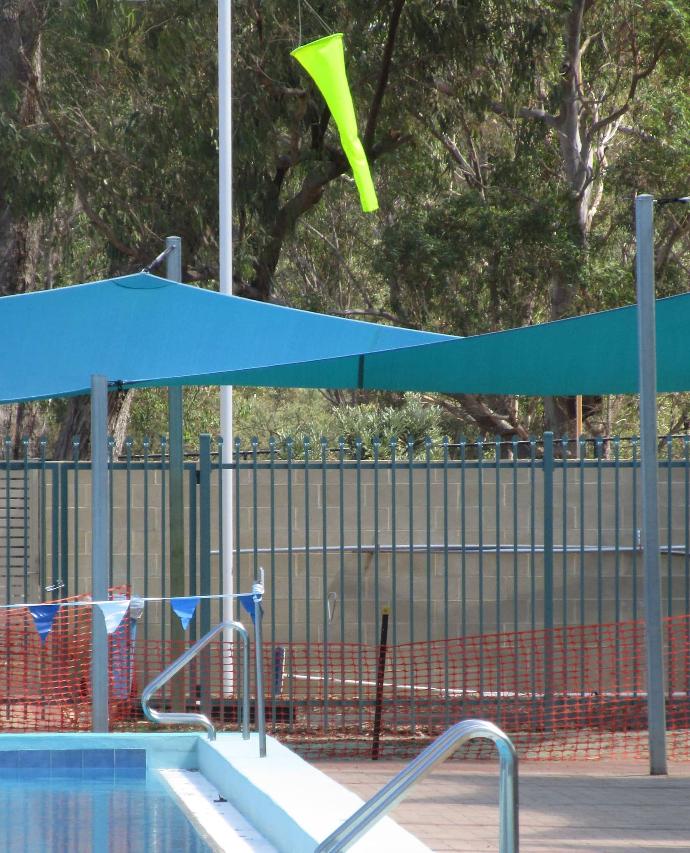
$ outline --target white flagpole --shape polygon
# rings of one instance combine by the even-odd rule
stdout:
[[[218,0],[218,78],[219,128],[219,242],[220,264],[220,293],[231,295],[233,275],[232,214],[232,105],[231,55],[232,33],[231,0]],[[223,590],[225,594],[234,594],[233,541],[233,479],[231,470],[224,470],[221,477],[223,501],[221,556],[223,569]],[[223,442],[223,463],[231,463],[233,456],[233,395],[231,386],[220,386],[220,431]],[[225,695],[233,694],[234,678],[232,657],[231,653],[223,660],[223,688]],[[223,598],[223,621],[233,620],[233,598]],[[226,631],[222,637],[227,649],[232,641],[232,631]]]

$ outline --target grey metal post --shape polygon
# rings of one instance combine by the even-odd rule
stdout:
[[[639,195],[635,201],[636,243],[636,277],[638,313],[640,452],[642,498],[641,542],[643,551],[645,633],[646,637],[648,728],[650,771],[651,775],[665,775],[667,771],[666,750],[666,724],[659,551],[657,482],[658,478],[656,376],[653,198],[649,195]]]
[[[184,489],[183,484],[184,466],[183,443],[183,388],[178,386],[168,388],[169,509],[170,576],[170,596],[185,596],[185,546],[184,523]],[[172,236],[166,239],[166,248],[172,249],[166,258],[166,277],[176,282],[182,282],[182,246],[180,237]],[[172,683],[172,703],[175,708],[183,706],[185,701],[184,681],[181,676]],[[185,633],[178,619],[171,619],[171,639],[176,649],[182,648],[185,638]]]
[[[554,640],[553,636],[554,620],[554,597],[553,574],[554,549],[553,534],[553,498],[554,452],[553,432],[546,431],[543,438],[543,489],[544,507],[543,526],[544,548],[543,562],[544,578],[544,627],[545,631],[544,650],[544,707],[545,725],[547,730],[551,730],[553,723],[554,685]]]
[[[169,472],[169,531],[170,553],[170,595],[175,596],[183,596],[185,592],[184,527],[183,453],[183,388],[178,386],[168,388]],[[166,248],[173,247],[166,259],[166,278],[180,282],[182,278],[181,249],[181,238],[173,236],[166,238]],[[179,641],[185,637],[178,622],[174,620],[171,636]]]
[[[199,438],[199,462],[198,485],[199,526],[198,530],[199,550],[199,592],[204,598],[200,601],[198,626],[201,634],[205,636],[211,629],[211,600],[207,597],[212,593],[211,584],[211,438],[209,434],[202,434]],[[211,713],[211,663],[210,650],[206,648],[199,658],[199,676],[201,709],[208,717]]]
[[[264,592],[264,569],[260,568],[260,580],[255,582],[252,589],[254,606],[255,650],[256,690],[256,707],[257,725],[259,736],[259,752],[261,758],[266,756],[265,704],[264,687],[263,664],[262,620],[263,616],[261,604]]]
[[[92,600],[107,600],[109,579],[110,527],[107,431],[108,379],[101,375],[91,375],[91,446],[92,470]],[[92,731],[97,732],[108,732],[108,639],[104,617],[100,608],[93,606],[92,611],[92,649],[91,672],[92,704]]]

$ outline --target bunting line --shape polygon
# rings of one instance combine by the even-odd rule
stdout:
[[[119,599],[108,599],[106,600],[57,601],[34,602],[4,604],[0,604],[0,610],[23,608],[39,607],[51,604],[58,604],[62,607],[100,606],[105,604],[109,604]],[[233,594],[220,594],[198,595],[192,597],[202,600],[239,599],[247,595],[253,598],[253,593],[235,593]],[[186,596],[151,596],[145,597],[132,595],[132,597],[144,602],[152,602],[175,601],[189,598]]]
[[[255,623],[256,607],[261,607],[262,594],[256,596],[252,593],[206,595],[194,596],[149,596],[145,597],[120,595],[104,601],[81,600],[83,601],[46,602],[35,604],[22,604],[0,605],[0,609],[12,609],[23,608],[28,610],[43,645],[50,633],[56,616],[62,607],[98,607],[102,612],[107,634],[115,634],[129,611],[130,624],[136,629],[136,623],[143,611],[145,602],[170,602],[173,612],[180,620],[183,630],[187,630],[201,599],[213,599],[236,598]]]

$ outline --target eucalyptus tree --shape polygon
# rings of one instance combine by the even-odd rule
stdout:
[[[114,275],[138,269],[156,253],[164,236],[174,231],[184,239],[186,278],[212,284],[217,272],[216,0],[156,0],[134,5],[121,0],[76,0],[52,5],[42,19],[43,75],[30,74],[14,87],[30,94],[40,120],[31,128],[21,128],[16,116],[10,118],[23,148],[49,167],[54,195],[51,212],[66,211],[69,225],[60,235],[60,269],[51,283],[63,284],[77,271],[90,275]],[[274,279],[283,248],[300,217],[318,204],[326,188],[347,172],[347,162],[330,128],[328,111],[288,53],[300,40],[294,5],[286,12],[286,3],[234,3],[236,28],[235,80],[236,218],[236,292],[255,298],[273,299]],[[387,84],[391,58],[403,0],[396,0],[389,9],[374,10],[365,4],[342,3],[330,10],[330,19],[361,28],[361,43],[352,46],[356,56],[372,54],[360,74],[371,73],[364,138],[373,161],[395,150],[401,141],[394,133],[379,133],[378,119]],[[73,401],[59,409],[63,426],[56,447],[58,454],[71,453],[70,434],[85,432],[83,401]],[[113,420],[122,423],[123,401],[113,397]]]
[[[37,103],[31,81],[38,78],[41,72],[40,37],[45,18],[50,9],[50,1],[39,6],[32,0],[5,0],[0,6],[0,149],[2,156],[0,167],[0,296],[35,290],[38,271],[45,258],[42,243],[46,229],[42,214],[48,206],[52,191],[48,184],[49,167],[45,161],[23,145],[23,138],[37,122]],[[23,433],[40,430],[42,423],[35,408],[23,405],[0,410],[0,433],[11,438],[13,447],[18,451]]]
[[[541,0],[537,2],[472,1],[436,4],[431,13],[422,3],[408,4],[409,25],[415,35],[405,60],[410,90],[409,111],[443,152],[448,168],[446,179],[421,214],[423,221],[437,223],[435,229],[417,228],[405,262],[432,239],[448,247],[443,234],[451,234],[452,252],[431,251],[433,266],[442,268],[440,292],[450,279],[460,283],[459,310],[475,331],[551,319],[632,300],[631,268],[632,198],[637,191],[676,191],[687,178],[688,86],[687,44],[690,33],[690,13],[685,5],[669,0],[615,0]],[[657,258],[659,270],[673,278],[667,262],[678,272],[687,253],[687,217],[664,225]],[[553,406],[548,423],[559,431],[568,429],[572,408]],[[397,236],[386,248],[400,243],[401,230],[396,229]],[[468,300],[480,310],[468,313]],[[439,204],[451,211],[444,217]]]
[[[686,48],[690,27],[685,6],[669,0],[438,0],[390,0],[374,4],[357,0],[302,5],[284,0],[234,0],[234,291],[244,296],[453,333],[472,334],[620,304],[632,298],[631,198],[637,190],[674,194],[688,175],[690,113]],[[78,0],[45,2],[6,0],[0,32],[1,141],[6,162],[0,178],[0,262],[7,271],[12,246],[43,246],[40,264],[25,250],[24,273],[1,273],[5,292],[136,271],[156,255],[166,234],[177,233],[183,238],[185,278],[212,287],[217,274],[216,0]],[[313,84],[289,55],[292,48],[331,29],[345,32],[349,76],[365,146],[372,162],[382,208],[374,216],[361,213],[330,114]],[[445,399],[444,406],[489,434],[526,435],[538,406],[519,407],[512,398]],[[688,219],[670,210],[660,219],[657,264],[664,293],[682,287],[688,252]],[[70,454],[69,433],[84,430],[85,414],[78,402],[51,406],[63,425],[57,448]],[[128,400],[113,398],[113,426],[123,431]],[[565,429],[568,417],[555,411],[550,423]]]

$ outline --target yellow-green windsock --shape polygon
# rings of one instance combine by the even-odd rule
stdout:
[[[378,202],[365,152],[359,138],[353,102],[346,75],[342,33],[337,33],[304,45],[290,53],[305,69],[313,79],[321,92],[337,125],[343,149],[351,166],[360,197],[362,208],[366,213],[378,209]]]

